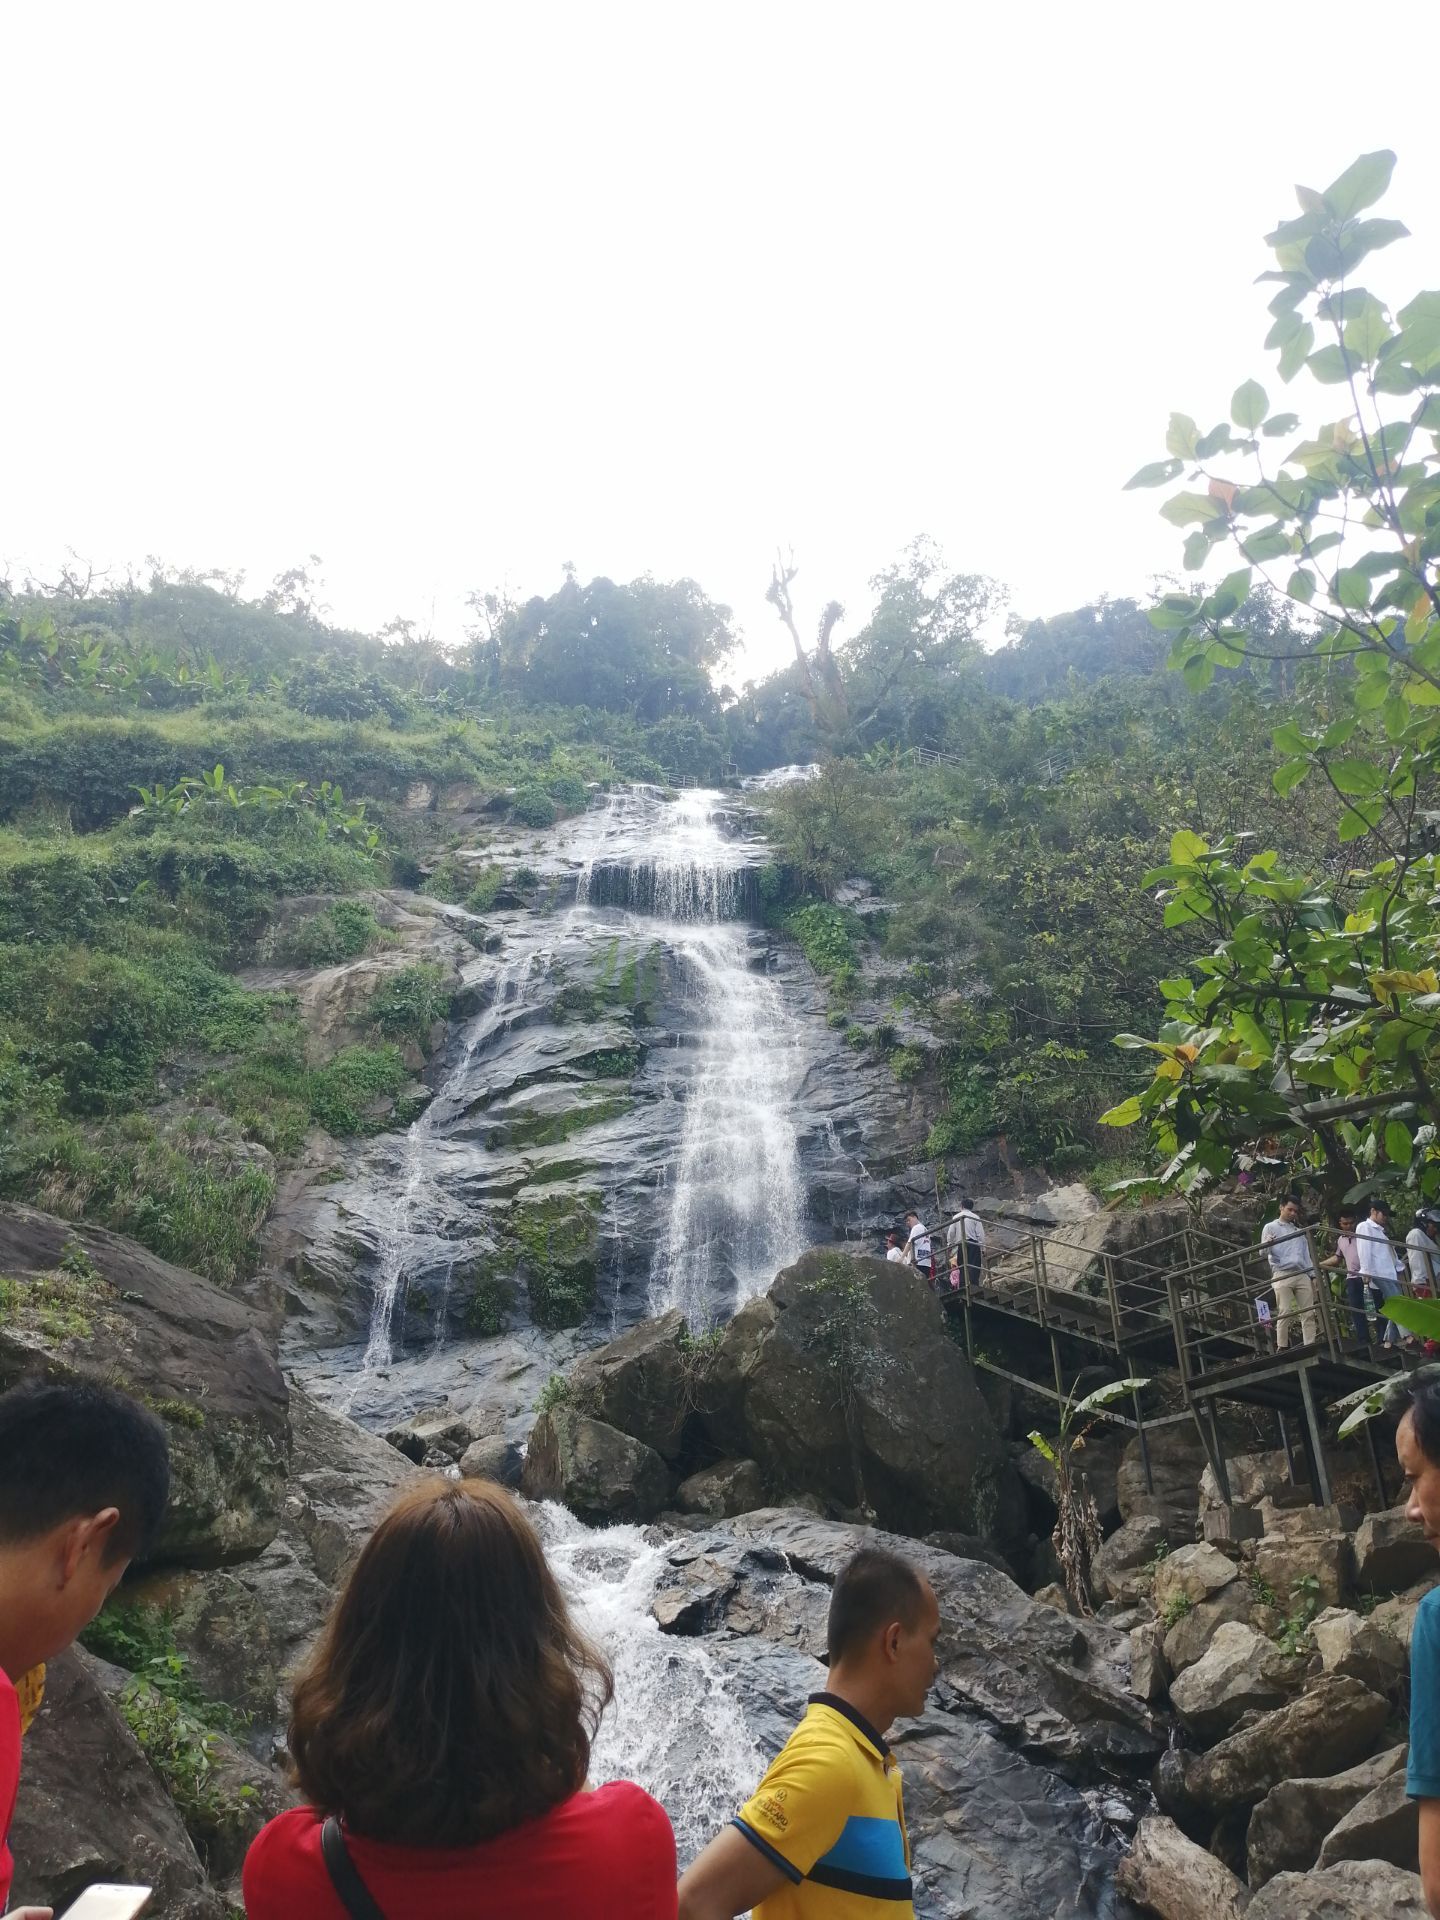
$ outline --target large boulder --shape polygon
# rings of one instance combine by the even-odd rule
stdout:
[[[1418,1876],[1381,1861],[1347,1861],[1318,1872],[1303,1874],[1282,1873],[1256,1894],[1247,1910],[1247,1920],[1382,1920],[1429,1920],[1430,1911]]]
[[[1436,1554],[1418,1526],[1407,1519],[1404,1506],[1366,1515],[1355,1534],[1354,1547],[1356,1574],[1361,1589],[1368,1592],[1395,1593],[1419,1581],[1433,1582],[1440,1570]]]
[[[1253,1806],[1283,1780],[1296,1776],[1335,1773],[1369,1754],[1388,1717],[1387,1703],[1352,1679],[1325,1675],[1305,1694],[1230,1735],[1207,1754],[1186,1761],[1183,1772],[1185,1790],[1196,1803],[1214,1813]]]
[[[714,1441],[724,1452],[754,1458],[772,1487],[816,1495],[839,1511],[873,1513],[877,1523],[915,1536],[948,1529],[977,1535],[1003,1548],[1020,1548],[1026,1533],[1025,1495],[967,1360],[942,1329],[935,1301],[918,1277],[889,1263],[816,1250],[780,1274],[764,1298],[750,1302],[730,1323],[699,1393]]]
[[[167,1920],[225,1920],[226,1905],[208,1885],[202,1864],[178,1811],[84,1654],[72,1651],[49,1665],[44,1701],[24,1742],[23,1781],[9,1838],[16,1862],[15,1895],[17,1902],[65,1907],[84,1888],[99,1881],[153,1886],[153,1911]]]
[[[1169,1539],[1163,1521],[1152,1515],[1141,1515],[1124,1523],[1103,1542],[1093,1566],[1094,1585],[1103,1596],[1130,1605],[1150,1596],[1156,1560]]]
[[[1211,1600],[1239,1578],[1239,1566],[1209,1542],[1184,1546],[1158,1562],[1155,1570],[1153,1592],[1156,1609],[1162,1618],[1179,1613],[1184,1606],[1195,1606]]]
[[[1122,1860],[1116,1874],[1116,1889],[1162,1920],[1240,1920],[1249,1899],[1245,1888],[1232,1872],[1164,1816],[1152,1815],[1141,1820],[1131,1851]]]
[[[1227,1622],[1218,1627],[1203,1657],[1174,1680],[1171,1689],[1171,1703],[1191,1733],[1202,1742],[1213,1742],[1231,1730],[1245,1713],[1267,1710],[1285,1703],[1294,1683],[1290,1664],[1275,1643],[1242,1622]]]
[[[278,1733],[288,1714],[288,1676],[324,1621],[345,1572],[390,1500],[416,1478],[416,1470],[401,1454],[348,1419],[320,1407],[301,1391],[292,1390],[290,1401],[292,1451],[279,1531],[261,1555],[239,1564],[203,1569],[159,1569],[125,1583],[123,1601],[167,1614],[200,1691],[253,1715],[256,1741],[266,1728]]]
[[[1407,1796],[1405,1775],[1396,1771],[1383,1780],[1337,1822],[1320,1847],[1319,1863],[1322,1869],[1343,1860],[1384,1860],[1411,1873],[1419,1870],[1418,1804]]]
[[[596,1418],[636,1438],[672,1463],[680,1457],[682,1430],[690,1396],[686,1388],[695,1369],[686,1352],[686,1320],[678,1308],[655,1320],[642,1322],[580,1359],[569,1376],[573,1401]]]
[[[1138,1434],[1126,1446],[1117,1476],[1117,1501],[1122,1518],[1128,1521],[1144,1514],[1162,1520],[1172,1545],[1183,1546],[1196,1540],[1200,1482],[1208,1459],[1196,1426],[1188,1422],[1147,1429],[1143,1455]],[[1145,1455],[1149,1455],[1150,1485],[1146,1484]]]
[[[1409,1676],[1408,1642],[1393,1615],[1382,1619],[1339,1608],[1327,1608],[1311,1623],[1311,1636],[1325,1672],[1349,1675],[1379,1694],[1395,1694]]]
[[[1203,1657],[1219,1627],[1228,1622],[1239,1622],[1253,1627],[1263,1635],[1273,1636],[1283,1623],[1279,1611],[1260,1600],[1248,1580],[1236,1579],[1219,1590],[1212,1599],[1188,1607],[1164,1632],[1164,1655],[1172,1673],[1181,1674]]]
[[[562,1404],[541,1414],[533,1429],[522,1474],[522,1491],[530,1498],[559,1500],[586,1522],[652,1519],[666,1504],[671,1482],[663,1459],[653,1449],[608,1424],[576,1411],[573,1406]]]
[[[288,1462],[287,1390],[260,1316],[234,1297],[107,1230],[71,1224],[26,1207],[0,1203],[0,1271],[14,1284],[14,1305],[0,1322],[0,1391],[27,1376],[95,1380],[118,1386],[155,1410],[165,1422],[172,1460],[172,1497],[153,1557],[158,1561],[213,1565],[261,1552],[278,1530]]]
[[[1325,1533],[1300,1532],[1290,1535],[1267,1535],[1256,1543],[1254,1566],[1258,1576],[1272,1589],[1282,1609],[1288,1609],[1300,1583],[1314,1579],[1316,1596],[1322,1608],[1342,1606],[1350,1596],[1354,1581],[1354,1561],[1349,1537],[1341,1532]]]
[[[496,1434],[474,1440],[461,1455],[458,1464],[461,1477],[489,1479],[512,1489],[519,1489],[523,1468],[523,1451],[518,1443],[506,1439],[504,1435]]]
[[[1257,1888],[1280,1872],[1303,1872],[1316,1865],[1322,1843],[1333,1828],[1377,1786],[1394,1775],[1403,1780],[1407,1749],[1402,1744],[1333,1776],[1281,1780],[1251,1813],[1247,1835],[1247,1875],[1252,1888]]]
[[[928,1577],[941,1608],[940,1693],[950,1714],[958,1708],[989,1723],[1007,1744],[1078,1782],[1133,1771],[1158,1757],[1162,1742],[1154,1718],[1129,1689],[1129,1638],[1097,1621],[1080,1620],[1039,1603],[985,1561],[951,1555],[929,1544],[861,1527],[827,1522],[805,1513],[771,1508],[740,1516],[710,1532],[689,1534],[679,1551],[686,1562],[706,1556],[739,1566],[745,1577],[740,1597],[727,1609],[726,1623],[753,1622],[752,1630],[789,1638],[796,1627],[767,1597],[753,1598],[766,1568],[787,1570],[819,1585],[804,1637],[812,1652],[823,1653],[826,1592],[847,1559],[862,1545],[878,1545],[899,1552]]]
[[[730,1517],[765,1505],[766,1495],[763,1477],[754,1460],[722,1460],[688,1477],[677,1489],[676,1504],[683,1512],[706,1514],[712,1517]]]

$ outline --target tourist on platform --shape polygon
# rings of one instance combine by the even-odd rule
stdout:
[[[1423,1596],[1414,1620],[1411,1643],[1409,1737],[1405,1791],[1418,1805],[1419,1867],[1429,1913],[1440,1920],[1440,1585]],[[1402,1411],[1396,1441],[1398,1460],[1409,1483],[1406,1510],[1408,1519],[1422,1528],[1430,1545],[1440,1551],[1440,1383],[1426,1371],[1396,1384],[1392,1406]]]
[[[903,1263],[905,1259],[905,1254],[899,1243],[898,1236],[892,1231],[886,1235],[886,1252],[885,1257],[888,1262]]]
[[[288,1744],[305,1804],[280,1815],[260,1831],[243,1864],[247,1920],[252,1920],[597,1920],[674,1920],[676,1859],[673,1833],[663,1808],[627,1781],[586,1789],[593,1734],[612,1690],[605,1659],[576,1631],[532,1524],[506,1490],[488,1481],[428,1479],[398,1496],[364,1548],[294,1688]]]
[[[1356,1231],[1356,1214],[1353,1209],[1341,1208],[1337,1218],[1336,1251],[1322,1262],[1323,1267],[1342,1269],[1344,1297],[1348,1305],[1354,1339],[1362,1346],[1368,1344],[1369,1337],[1364,1278],[1361,1270],[1359,1247]]]
[[[1286,1349],[1292,1330],[1299,1326],[1303,1344],[1314,1344],[1319,1336],[1315,1293],[1317,1278],[1308,1236],[1302,1221],[1298,1202],[1291,1195],[1281,1202],[1278,1217],[1266,1223],[1261,1232],[1261,1246],[1269,1261],[1276,1306],[1276,1352]]]
[[[912,1210],[905,1215],[907,1233],[904,1258],[924,1276],[933,1289],[934,1283],[934,1266],[932,1238],[928,1229],[921,1221],[917,1213]]]
[[[679,1882],[679,1920],[729,1920],[753,1908],[755,1920],[831,1920],[871,1914],[913,1920],[908,1839],[904,1822],[901,1775],[884,1737],[894,1719],[921,1713],[935,1673],[940,1614],[929,1582],[906,1561],[887,1551],[864,1547],[842,1569],[833,1588],[827,1627],[829,1671],[825,1690],[810,1696],[807,1713],[734,1821],[709,1844]]]
[[[959,1253],[966,1293],[976,1290],[982,1281],[986,1239],[985,1226],[975,1211],[973,1199],[966,1196],[946,1229],[947,1248]]]
[[[1401,1294],[1400,1265],[1390,1238],[1390,1218],[1388,1206],[1378,1198],[1371,1202],[1368,1217],[1360,1221],[1356,1229],[1361,1269],[1366,1283],[1375,1295],[1379,1305]],[[1389,1349],[1402,1344],[1402,1331],[1395,1322],[1386,1320],[1382,1344]]]
[[[1423,1297],[1433,1297],[1440,1293],[1440,1246],[1434,1237],[1435,1217],[1426,1210],[1415,1213],[1412,1225],[1406,1235],[1406,1252],[1412,1291]]]
[[[170,1473],[166,1435],[158,1418],[123,1394],[101,1385],[53,1384],[25,1382],[0,1396],[0,1912],[5,1912],[15,1870],[7,1842],[21,1773],[22,1737],[43,1697],[44,1664],[65,1650],[101,1609],[135,1555],[149,1546],[159,1529],[168,1500]],[[9,1920],[41,1920],[51,1909],[27,1905],[14,1910]],[[83,1827],[75,1842],[84,1854]]]

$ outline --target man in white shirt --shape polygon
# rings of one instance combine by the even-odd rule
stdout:
[[[965,1195],[958,1211],[947,1227],[946,1236],[947,1249],[957,1252],[967,1292],[979,1285],[982,1279],[986,1234],[984,1225],[975,1211],[973,1199]]]
[[[1297,1203],[1291,1196],[1280,1203],[1279,1217],[1266,1223],[1261,1232],[1261,1246],[1269,1261],[1276,1306],[1276,1352],[1286,1349],[1298,1315],[1303,1344],[1313,1344],[1319,1339],[1315,1295],[1316,1278],[1313,1257]]]
[[[1389,1235],[1389,1210],[1383,1202],[1377,1199],[1372,1202],[1368,1217],[1357,1225],[1356,1236],[1361,1272],[1366,1284],[1374,1290],[1381,1302],[1397,1296],[1401,1291],[1398,1262]],[[1387,1319],[1383,1345],[1399,1346],[1403,1334],[1396,1323]]]
[[[1406,1237],[1407,1260],[1412,1288],[1417,1294],[1433,1297],[1440,1291],[1440,1246],[1432,1235],[1433,1217],[1418,1212]]]
[[[920,1272],[933,1287],[933,1257],[931,1235],[914,1210],[906,1213],[907,1237],[904,1258]]]

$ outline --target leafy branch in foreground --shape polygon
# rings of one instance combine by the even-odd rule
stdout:
[[[1302,371],[1338,393],[1342,413],[1275,455],[1301,425],[1298,414],[1272,411],[1264,387],[1249,379],[1234,391],[1230,419],[1203,433],[1187,415],[1171,416],[1167,459],[1140,469],[1130,486],[1184,484],[1160,510],[1186,534],[1184,565],[1195,571],[1228,546],[1242,563],[1211,591],[1166,593],[1149,618],[1172,637],[1171,663],[1199,691],[1219,668],[1270,658],[1243,613],[1258,577],[1312,616],[1314,634],[1297,658],[1307,661],[1307,697],[1275,731],[1277,794],[1319,778],[1334,796],[1341,846],[1353,844],[1359,864],[1346,871],[1341,855],[1324,878],[1283,869],[1275,852],[1248,849],[1241,834],[1212,847],[1193,832],[1176,835],[1169,864],[1146,876],[1160,891],[1166,927],[1206,924],[1217,942],[1185,975],[1161,982],[1167,1013],[1156,1041],[1126,1034],[1119,1042],[1160,1056],[1150,1086],[1103,1117],[1117,1127],[1146,1119],[1167,1180],[1191,1191],[1229,1170],[1236,1148],[1274,1135],[1337,1196],[1401,1182],[1428,1198],[1440,1191],[1435,1073],[1440,1053],[1440,903],[1436,867],[1440,722],[1440,293],[1422,292],[1395,311],[1353,277],[1363,260],[1407,231],[1397,221],[1363,216],[1388,188],[1394,154],[1365,154],[1323,192],[1298,188],[1301,212],[1267,236],[1274,253],[1271,347],[1285,383]]]

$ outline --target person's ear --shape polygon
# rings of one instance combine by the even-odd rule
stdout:
[[[893,1622],[885,1629],[883,1643],[887,1658],[893,1662],[898,1658],[902,1630],[899,1622]]]
[[[92,1556],[94,1563],[103,1562],[111,1547],[120,1518],[119,1508],[110,1506],[90,1516],[79,1516],[67,1525],[62,1551],[62,1583],[67,1584],[75,1577],[88,1554]]]

